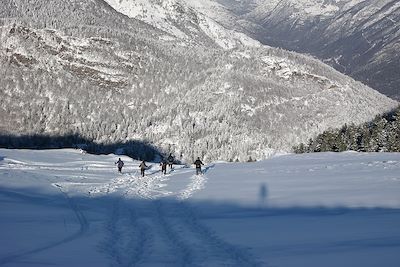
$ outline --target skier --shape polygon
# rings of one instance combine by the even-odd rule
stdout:
[[[174,156],[173,158],[172,154],[171,152],[168,158],[168,164],[171,169],[172,169],[174,161]]]
[[[145,161],[141,161],[143,162],[139,165],[141,172],[142,177],[146,176],[145,175],[145,171],[147,167],[147,164],[146,166]]]
[[[114,163],[117,164],[119,174],[120,173],[122,172],[122,168],[124,165],[124,163],[121,159],[120,157],[117,162]]]
[[[196,167],[196,175],[202,174],[201,165],[204,165],[200,159],[199,156],[196,161],[195,160],[194,164]]]
[[[161,163],[160,161],[161,171],[165,176],[167,168],[167,163],[164,159]]]

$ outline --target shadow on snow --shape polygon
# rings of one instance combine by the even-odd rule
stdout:
[[[75,224],[75,230],[57,239],[53,237],[38,242],[29,249],[20,250],[16,247],[7,253],[0,253],[0,266],[21,261],[28,257],[71,242],[77,242],[88,234],[92,223],[101,224],[106,237],[100,246],[101,252],[107,255],[111,263],[117,266],[133,266],[146,261],[151,252],[155,236],[161,234],[168,244],[175,265],[184,266],[193,266],[205,259],[212,261],[210,265],[217,266],[219,262],[232,266],[269,266],[269,263],[255,255],[250,245],[241,244],[242,238],[249,236],[263,237],[267,254],[289,253],[292,257],[299,254],[320,252],[358,250],[368,248],[400,248],[400,230],[388,236],[376,238],[363,235],[359,238],[346,237],[347,226],[357,229],[354,223],[359,221],[379,230],[380,225],[376,218],[383,218],[387,221],[400,222],[400,210],[379,208],[309,207],[305,208],[301,207],[274,208],[266,206],[248,207],[233,204],[202,201],[182,201],[166,198],[154,200],[128,199],[120,196],[70,197],[61,187],[58,194],[48,195],[27,189],[0,188],[0,200],[3,206],[0,224],[13,224],[13,220],[17,220],[21,213],[12,213],[16,205],[28,205],[29,209],[39,210],[35,222],[55,224],[44,220],[54,210],[63,210],[67,217],[68,224]],[[317,243],[300,246],[297,239],[290,245],[274,244],[273,240],[288,239],[291,234],[297,236],[305,229],[301,229],[302,221],[307,227],[311,223],[313,230],[309,235],[317,235]],[[331,231],[344,238],[338,240],[328,241],[318,235]],[[22,224],[15,224],[13,231],[18,232]],[[30,226],[32,232],[36,226],[33,222]],[[50,216],[57,220],[63,220],[56,216]],[[304,243],[310,242],[306,237]]]

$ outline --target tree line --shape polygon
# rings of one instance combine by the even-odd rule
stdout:
[[[353,124],[348,125],[346,124],[339,129],[332,129],[324,132],[313,139],[309,139],[307,144],[302,143],[293,147],[293,152],[298,153],[327,152],[329,151],[336,152],[348,151],[349,150],[361,152],[400,152],[400,107],[399,107],[381,116],[378,116],[372,121],[357,126]]]
[[[56,135],[44,134],[40,135],[36,134],[16,135],[6,134],[0,134],[0,148],[15,149],[58,149],[69,148],[80,149],[88,153],[95,154],[109,154],[114,153],[127,155],[134,159],[149,161],[156,161],[167,157],[167,153],[158,148],[152,144],[144,141],[133,140],[121,142],[105,143],[93,141],[77,134],[67,134],[62,136]]]

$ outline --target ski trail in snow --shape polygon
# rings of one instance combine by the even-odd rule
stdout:
[[[67,200],[71,209],[73,210],[80,224],[80,232],[79,230],[80,235],[82,235],[89,230],[89,223],[88,221],[82,212],[75,203],[72,198],[70,198],[68,194],[61,189],[63,188],[57,185],[56,185]]]
[[[138,178],[138,172],[134,172],[134,174],[122,174],[113,179],[109,182],[102,184],[93,187],[88,189],[88,194],[92,196],[101,195],[107,195],[116,192],[129,186],[133,183],[134,183],[134,180]]]
[[[130,186],[125,189],[125,195],[127,198],[140,196],[140,198],[147,199],[155,199],[160,197],[164,197],[168,196],[172,194],[172,192],[166,191],[162,189],[167,186],[166,181],[168,181],[169,177],[161,174],[159,175],[149,175],[144,177],[140,177],[135,180]]]
[[[151,242],[151,232],[148,226],[138,221],[138,217],[135,210],[131,207],[124,203],[123,199],[119,199],[114,205],[110,218],[106,225],[106,232],[108,236],[105,241],[102,247],[105,252],[108,253],[112,261],[119,266],[135,266],[141,262],[146,255],[150,254]]]
[[[183,202],[181,202],[178,207],[182,215],[177,217],[180,218],[180,223],[185,225],[185,227],[194,233],[198,239],[200,243],[198,246],[203,246],[203,250],[207,250],[208,258],[210,258],[219,265],[229,265],[230,262],[232,266],[261,266],[261,263],[254,259],[256,258],[244,249],[230,244],[220,238],[210,229],[203,224],[201,224],[195,213],[193,208]]]
[[[169,243],[169,247],[170,247],[172,251],[171,255],[174,255],[179,258],[179,266],[196,266],[193,262],[193,247],[189,244],[185,242],[179,232],[176,231],[167,216],[166,211],[161,201],[158,200],[154,202],[156,214],[155,221],[158,226],[161,230]],[[178,262],[175,263],[178,265]]]
[[[185,173],[192,173],[192,170],[177,170],[164,175],[157,171],[149,172],[142,178],[138,171],[119,175],[104,183],[90,185],[82,184],[82,188],[88,192],[90,197],[113,195],[117,197],[108,216],[104,226],[106,237],[101,245],[102,250],[109,256],[111,266],[134,266],[150,264],[151,265],[155,256],[165,258],[166,265],[179,266],[259,266],[260,264],[244,249],[228,243],[201,222],[192,207],[182,201],[191,197],[197,192],[205,188],[208,178],[206,174],[214,165],[205,168],[202,175],[195,175],[189,176],[188,183],[184,189],[175,193],[165,190],[169,180]],[[81,230],[75,238],[83,234],[89,228],[86,219],[65,191],[75,187],[69,187],[67,183],[52,184],[57,187],[67,200],[81,225]],[[166,250],[154,251],[154,245],[155,240],[163,245]],[[150,217],[141,210],[150,209]],[[132,204],[135,198],[142,199],[142,204],[140,199],[136,204]],[[172,201],[167,199],[173,195]]]
[[[258,261],[254,260],[254,256],[243,249],[230,244],[221,239],[211,230],[202,224],[194,213],[193,209],[182,202],[172,202],[157,200],[155,203],[156,216],[155,221],[158,223],[170,245],[173,254],[179,257],[177,265],[182,266],[262,266]]]
[[[91,196],[97,196],[106,195],[114,193],[118,193],[126,198],[133,198],[138,197],[144,199],[151,199],[168,196],[173,193],[162,189],[168,185],[165,182],[169,180],[168,175],[154,175],[160,172],[158,171],[145,175],[147,176],[143,177],[136,172],[133,174],[126,174],[119,176],[107,183],[99,185],[93,187],[88,190],[88,194]]]
[[[0,260],[0,266],[13,262],[17,260],[26,256],[31,255],[53,248],[64,244],[72,241],[84,235],[88,231],[89,227],[89,222],[73,200],[69,197],[67,193],[65,193],[59,185],[55,185],[60,191],[67,201],[69,206],[74,213],[80,225],[80,229],[77,232],[58,241],[55,241],[45,245],[29,250],[5,257]]]
[[[211,165],[205,168],[202,175],[194,175],[190,177],[190,181],[186,188],[176,194],[177,202],[160,199],[155,201],[156,219],[172,249],[174,254],[179,257],[178,265],[183,266],[261,266],[263,264],[255,259],[253,255],[244,249],[228,243],[222,239],[214,232],[203,224],[197,216],[194,209],[184,201],[188,199],[196,192],[205,188],[208,179],[205,174],[216,165]]]
[[[132,248],[130,256],[128,263],[128,266],[135,266],[139,263],[144,259],[146,255],[151,255],[151,247],[153,238],[152,237],[152,232],[148,226],[144,223],[138,222],[139,216],[133,208],[128,208],[130,222],[130,226],[134,226],[132,230],[134,234],[128,244],[129,247]]]
[[[205,174],[211,169],[215,167],[215,163],[214,165],[207,166],[203,171],[201,175],[194,175],[190,177],[190,182],[185,189],[181,190],[177,195],[178,200],[184,200],[189,198],[196,192],[201,190],[205,188],[208,179],[206,175]]]
[[[119,221],[120,213],[120,211],[118,203],[115,203],[113,207],[110,219],[107,223],[106,227],[106,233],[108,233],[108,236],[103,246],[104,251],[108,253],[112,260],[113,260],[119,265],[121,265],[123,261],[118,248],[122,234],[117,226],[117,222]]]
[[[207,181],[207,177],[204,175],[192,175],[194,176],[190,177],[190,182],[187,187],[180,192],[178,193],[177,198],[181,200],[187,199],[191,197],[195,192],[201,190],[205,188],[205,185]]]

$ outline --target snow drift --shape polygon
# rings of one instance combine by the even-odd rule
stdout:
[[[400,153],[327,153],[283,156],[255,163],[218,163],[205,166],[203,175],[196,176],[193,168],[176,166],[165,175],[161,175],[158,164],[151,164],[144,178],[139,175],[138,162],[122,156],[125,163],[122,174],[117,173],[115,162],[118,156],[112,155],[94,156],[75,150],[57,150],[41,151],[0,149],[0,234],[7,243],[0,251],[0,265],[21,267],[38,265],[75,266],[173,266],[181,265],[200,266],[280,266],[284,267],[335,266],[379,266],[396,267],[399,261],[400,235],[399,227],[400,217]]]

